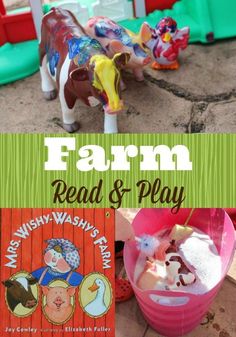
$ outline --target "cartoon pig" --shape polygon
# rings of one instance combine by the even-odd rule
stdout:
[[[80,258],[78,250],[71,241],[61,238],[51,239],[46,241],[48,245],[45,251],[44,259],[46,266],[36,270],[31,273],[38,281],[39,285],[48,285],[52,281],[58,279],[64,280],[68,282],[72,286],[77,286],[82,282],[83,276],[79,273],[74,270],[79,267],[80,263]]]
[[[130,53],[130,59],[126,66],[128,68],[132,69],[133,72],[137,81],[141,81],[144,79],[143,74],[143,68],[151,62],[151,57],[142,49],[138,43],[133,43],[131,38],[128,34],[125,29],[110,19],[106,17],[98,16],[100,17],[94,17],[89,19],[85,27],[86,33],[100,42],[109,57],[113,57],[117,53],[125,52],[126,53]],[[139,35],[142,36],[142,29]]]
[[[71,303],[71,297],[75,295],[75,287],[70,287],[66,288],[57,286],[53,287],[41,286],[43,294],[46,298],[46,304],[43,308],[46,315],[48,319],[52,322],[56,324],[61,324],[67,321],[71,316],[73,309],[73,307]]]

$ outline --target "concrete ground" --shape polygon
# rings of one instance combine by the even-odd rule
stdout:
[[[124,133],[187,133],[205,132],[218,133],[236,133],[236,39],[219,41],[211,45],[191,45],[182,54],[180,59],[181,65],[179,71],[155,71],[149,68],[145,69],[145,81],[141,83],[136,82],[131,74],[125,73],[123,77],[127,85],[127,90],[122,94],[128,110],[118,116],[119,132]],[[43,99],[40,87],[40,77],[38,73],[28,78],[0,87],[0,132],[49,132],[53,133],[64,132],[61,126],[61,114],[59,100],[48,102]],[[85,106],[82,102],[78,101],[76,112],[81,126],[79,132],[84,133],[103,132],[103,113],[101,107],[90,108]]]

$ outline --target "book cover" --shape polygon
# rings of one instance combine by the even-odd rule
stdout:
[[[46,337],[63,336],[114,336],[114,211],[107,209],[1,209],[1,328],[0,337],[17,336],[41,336]]]

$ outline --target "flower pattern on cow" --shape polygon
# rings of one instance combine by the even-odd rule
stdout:
[[[60,58],[60,53],[53,49],[46,48],[47,59],[49,64],[49,69],[52,76],[55,76],[57,66]]]
[[[87,36],[83,36],[79,38],[75,37],[74,37],[69,40],[68,39],[69,58],[72,59],[78,58],[78,62],[77,60],[78,65],[82,65],[84,64],[90,59],[92,50],[92,54],[102,53],[106,53],[105,52],[102,47],[98,41]]]

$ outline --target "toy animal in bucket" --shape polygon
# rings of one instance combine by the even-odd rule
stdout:
[[[166,289],[175,289],[181,286],[187,286],[195,282],[196,278],[193,267],[187,265],[187,263],[179,251],[177,242],[185,240],[188,236],[192,234],[193,230],[192,228],[187,226],[188,221],[193,213],[193,208],[188,218],[183,226],[176,224],[172,229],[166,240],[166,238],[161,241],[159,238],[149,235],[144,235],[136,239],[138,243],[138,249],[146,255],[147,260],[143,271],[139,277],[137,284],[143,290],[153,289],[155,282],[160,282],[164,283],[166,280]],[[159,274],[158,265],[162,263],[162,275]],[[155,262],[156,259],[157,265]]]
[[[77,98],[81,100],[86,104],[90,106],[94,106],[101,103],[105,114],[104,129],[105,133],[117,133],[117,114],[125,108],[120,96],[120,68],[126,65],[130,57],[129,53],[116,53],[111,60],[106,55],[105,51],[97,40],[93,39],[86,34],[83,28],[69,11],[57,8],[53,8],[49,13],[45,15],[42,21],[42,38],[39,46],[40,62],[40,70],[42,82],[42,89],[47,100],[55,99],[57,93],[56,88],[58,88],[62,112],[64,129],[69,132],[74,132],[78,130],[79,126],[75,116],[74,109]]]
[[[198,325],[208,310],[211,303],[218,292],[231,263],[235,248],[234,229],[231,220],[223,209],[180,209],[177,214],[172,214],[170,209],[141,209],[132,223],[136,239],[125,243],[124,254],[124,259],[127,275],[135,293],[137,300],[145,318],[156,331],[165,336],[174,337],[184,336]],[[186,218],[189,222],[186,226]]]

